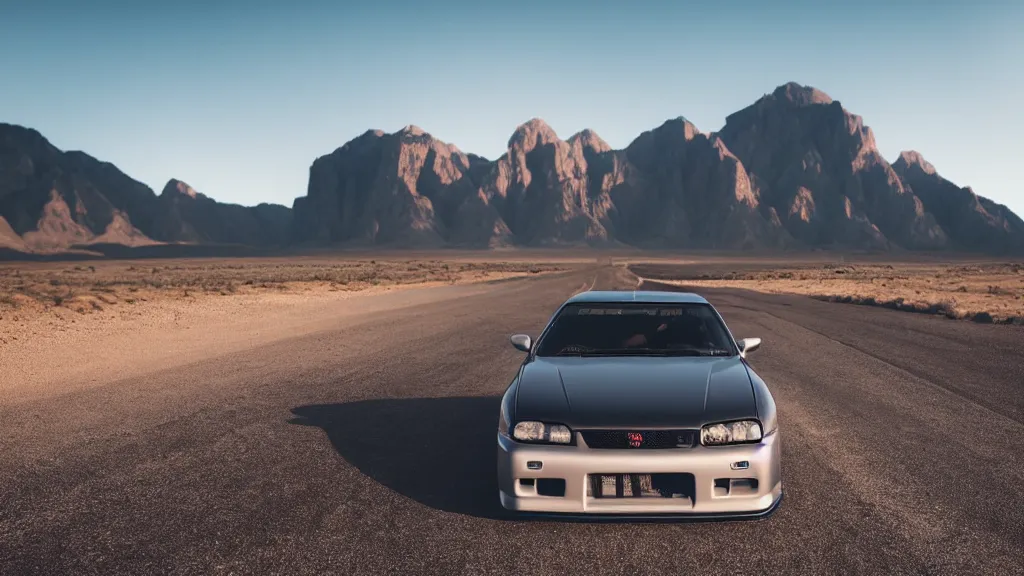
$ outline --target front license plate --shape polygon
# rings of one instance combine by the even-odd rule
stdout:
[[[604,498],[627,497],[660,497],[661,493],[653,489],[651,474],[603,474],[591,476],[591,492],[597,497]]]

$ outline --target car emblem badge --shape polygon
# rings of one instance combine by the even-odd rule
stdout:
[[[643,441],[643,437],[641,433],[637,432],[627,432],[627,438],[631,447],[637,448],[640,447]]]

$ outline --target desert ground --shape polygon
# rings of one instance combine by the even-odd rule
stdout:
[[[800,294],[827,301],[885,307],[905,311],[942,315],[952,319],[964,319],[988,323],[1024,324],[1024,261],[967,261],[951,263],[919,262],[878,262],[778,263],[754,266],[749,264],[711,270],[706,267],[681,264],[639,264],[632,267],[639,275],[671,284],[695,289],[728,287],[777,294]]]
[[[376,253],[280,258],[92,261],[0,264],[0,574],[237,573],[451,574],[532,573],[1024,574],[1024,507],[1018,498],[1024,450],[1024,327],[1000,322],[1018,313],[1021,271],[1012,262],[811,255],[797,257],[512,251],[503,253]],[[773,391],[779,408],[786,498],[776,513],[764,521],[703,524],[573,523],[511,519],[498,505],[494,475],[494,435],[499,399],[523,357],[507,343],[511,332],[537,334],[562,300],[583,289],[696,289],[716,305],[737,337],[761,336],[765,343],[749,360]],[[951,298],[957,306],[922,315],[906,311]],[[883,306],[857,306],[807,297],[873,302]],[[992,315],[992,324],[974,320],[979,311]]]
[[[332,325],[339,318],[363,309],[363,296],[434,286],[480,284],[567,270],[577,262],[570,257],[548,262],[533,262],[514,255],[501,260],[488,256],[472,258],[453,254],[442,260],[428,253],[417,259],[393,255],[356,255],[345,257],[191,259],[67,262],[0,265],[0,362],[5,368],[0,405],[28,392],[38,395],[49,388],[59,393],[116,377],[188,362]]]

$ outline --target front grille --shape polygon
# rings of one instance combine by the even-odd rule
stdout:
[[[697,430],[582,430],[580,433],[587,446],[593,449],[653,449],[692,448],[695,444],[697,437]]]

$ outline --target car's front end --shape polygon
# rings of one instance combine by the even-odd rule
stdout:
[[[522,513],[719,518],[762,517],[774,512],[783,496],[780,437],[774,401],[767,387],[745,360],[746,354],[761,345],[758,339],[735,341],[717,312],[703,299],[694,295],[672,296],[659,293],[606,293],[578,296],[561,308],[535,345],[527,335],[513,336],[513,345],[529,354],[502,399],[497,435],[497,467],[500,501],[504,508]]]
[[[779,435],[775,430],[755,442],[728,445],[706,446],[701,443],[699,429],[648,429],[573,429],[571,444],[523,442],[506,433],[498,433],[498,475],[501,504],[508,510],[538,513],[639,515],[661,514],[704,517],[763,516],[773,511],[782,497]]]

